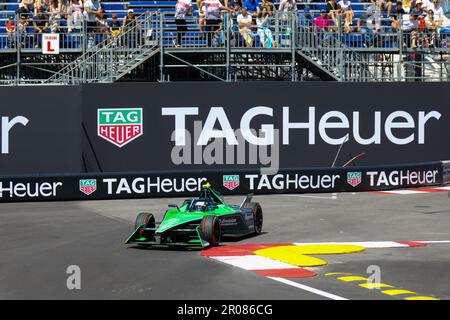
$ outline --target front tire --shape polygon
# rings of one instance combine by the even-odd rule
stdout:
[[[140,237],[144,237],[148,239],[152,239],[154,235],[154,230],[145,230],[144,228],[151,228],[155,228],[155,219],[152,213],[143,212],[138,214],[136,218],[134,228],[135,226],[135,230],[142,225],[144,225],[144,227],[139,231],[139,235]]]
[[[215,216],[210,215],[208,216],[203,217],[202,221],[201,221],[199,229],[202,240],[207,241],[210,245],[211,247],[220,245],[219,244],[221,239],[221,228],[219,218]]]

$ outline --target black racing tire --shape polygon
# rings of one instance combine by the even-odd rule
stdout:
[[[261,205],[257,202],[255,203],[250,203],[250,206],[248,207],[252,208],[252,210],[254,218],[254,233],[257,234],[261,234],[263,226],[263,213]]]
[[[145,228],[155,228],[155,219],[152,213],[142,212],[137,215],[134,226],[136,231],[139,226],[144,225]],[[155,231],[141,229],[139,232],[139,237],[153,238],[154,232]]]
[[[202,218],[199,229],[202,239],[206,241],[210,244],[211,247],[218,246],[220,242],[221,238],[221,229],[219,217],[211,215],[209,215]]]

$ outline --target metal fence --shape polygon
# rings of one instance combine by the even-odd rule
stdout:
[[[378,19],[374,24],[364,24],[345,28],[340,17],[327,27],[317,26],[312,18],[306,19],[302,12],[294,13],[285,13],[277,12],[261,20],[254,19],[252,24],[244,27],[238,25],[236,15],[225,13],[214,23],[208,22],[202,31],[199,27],[200,22],[198,17],[191,17],[185,21],[177,21],[162,12],[152,12],[136,17],[137,20],[123,30],[112,33],[108,26],[89,28],[84,20],[79,27],[71,32],[66,24],[38,20],[28,21],[24,17],[16,16],[14,22],[14,32],[0,33],[0,53],[17,53],[17,65],[20,69],[20,54],[40,53],[42,49],[42,33],[48,31],[60,34],[60,53],[79,53],[78,62],[61,64],[61,70],[55,72],[46,83],[55,81],[68,70],[63,79],[66,83],[76,81],[87,81],[98,78],[113,81],[119,69],[123,72],[121,65],[131,67],[136,66],[125,58],[129,52],[144,56],[142,48],[146,49],[158,47],[164,52],[207,50],[211,52],[222,51],[227,53],[240,51],[267,52],[283,51],[292,53],[292,66],[295,67],[295,52],[305,53],[317,67],[322,68],[342,81],[394,81],[411,80],[448,81],[448,70],[450,50],[450,32],[436,28],[407,30],[400,16],[397,29],[387,20]],[[35,24],[45,27],[37,29]],[[101,48],[107,48],[109,52]]]

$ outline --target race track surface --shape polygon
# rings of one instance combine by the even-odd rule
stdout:
[[[182,199],[161,199],[0,204],[0,299],[337,299],[403,299],[409,296],[450,299],[450,242],[444,242],[450,239],[450,199],[447,191],[412,194],[374,194],[370,193],[346,194],[283,195],[257,196],[253,199],[261,203],[264,213],[264,233],[259,236],[225,242],[225,245],[328,242],[393,241],[445,241],[417,247],[370,248],[358,253],[321,256],[328,264],[307,269],[318,274],[308,278],[287,278],[282,282],[203,256],[199,250],[149,250],[123,245],[124,241],[132,230],[132,224],[137,213],[143,211],[155,213],[158,221],[169,203],[180,203]],[[365,282],[339,280],[340,273],[368,278],[367,268],[379,268],[383,289],[370,289],[359,286]],[[65,272],[70,265],[79,266],[81,271],[81,290],[69,290],[66,285],[69,275]],[[380,291],[393,288],[415,292],[409,295],[397,294],[392,296]],[[243,197],[229,197],[227,199],[239,203]]]

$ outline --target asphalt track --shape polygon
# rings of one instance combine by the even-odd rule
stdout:
[[[0,204],[0,299],[331,299],[314,291],[315,290],[348,299],[403,299],[404,295],[391,296],[381,293],[379,289],[366,289],[352,282],[345,282],[324,274],[339,272],[368,277],[367,268],[372,265],[379,266],[381,273],[381,282],[425,296],[450,299],[450,243],[433,243],[423,247],[369,249],[360,253],[326,256],[327,266],[312,268],[319,275],[309,278],[289,279],[287,284],[202,256],[199,251],[175,250],[146,250],[122,245],[130,232],[135,215],[142,211],[155,212],[158,220],[168,203],[180,203],[183,199],[148,199],[143,200],[92,201]],[[436,240],[450,240],[450,200],[448,192],[400,195],[383,195],[367,193],[350,194],[276,195],[255,197],[262,205],[264,212],[264,233],[260,236],[241,239],[226,244],[302,242],[371,241],[401,240],[405,241]],[[81,290],[68,290],[66,286],[67,275],[66,270],[69,265],[78,265],[81,270]],[[229,197],[238,204],[241,197]]]

